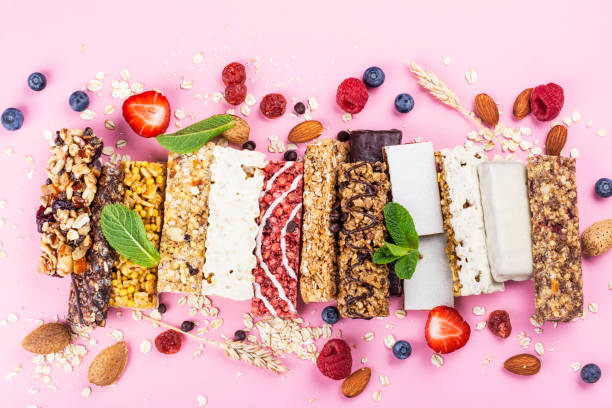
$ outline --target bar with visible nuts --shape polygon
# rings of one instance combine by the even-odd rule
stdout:
[[[532,227],[532,251],[537,315],[546,321],[569,321],[580,316],[583,311],[583,300],[581,258],[576,182],[576,161],[572,158],[556,156],[533,156],[528,159],[527,171]]]

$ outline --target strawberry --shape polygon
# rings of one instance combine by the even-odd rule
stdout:
[[[443,354],[452,352],[464,346],[469,339],[471,330],[468,324],[454,308],[446,306],[437,306],[430,311],[425,329],[425,335],[427,343],[435,352]]]
[[[168,127],[170,119],[170,106],[167,98],[162,94],[156,91],[148,91],[134,95],[124,101],[122,110],[124,118],[130,126],[138,135],[148,138],[157,136],[164,133]]]
[[[351,372],[352,362],[351,350],[347,343],[343,340],[339,339],[330,339],[324,346],[316,360],[317,366],[323,375],[324,375],[335,380],[343,379],[349,376]]]

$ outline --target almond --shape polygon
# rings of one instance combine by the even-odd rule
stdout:
[[[116,382],[123,372],[127,362],[128,350],[124,340],[106,348],[99,353],[90,364],[88,371],[88,378],[91,383],[101,386],[107,386]]]
[[[225,131],[221,133],[221,136],[225,137],[229,142],[234,144],[241,145],[247,142],[249,138],[250,132],[250,127],[247,122],[243,119],[235,115],[231,115],[234,121],[234,127]]]
[[[597,256],[606,252],[612,247],[612,219],[607,219],[605,220],[599,221],[593,224],[582,233],[582,250],[585,255],[592,256]]]
[[[513,110],[513,114],[516,119],[522,119],[528,115],[531,111],[530,101],[533,88],[527,88],[520,93],[517,97],[514,103]]]
[[[40,354],[48,354],[62,351],[70,342],[71,338],[69,329],[66,325],[59,323],[47,323],[38,327],[31,332],[23,339],[21,344],[24,349],[33,353]]]
[[[483,93],[476,95],[474,102],[475,108],[477,114],[484,123],[491,127],[496,126],[499,120],[499,110],[494,100],[487,94]]]
[[[539,359],[535,356],[530,354],[519,354],[507,359],[504,363],[504,368],[512,373],[519,375],[527,376],[532,375],[538,373],[541,367],[541,363]]]
[[[367,367],[364,367],[354,372],[348,377],[344,380],[341,387],[341,391],[343,395],[349,398],[354,397],[358,395],[364,390],[368,383],[370,379],[371,375],[371,369]]]
[[[293,128],[289,133],[288,138],[290,142],[295,143],[300,143],[307,142],[314,139],[318,137],[322,134],[323,130],[323,126],[319,121],[313,120],[308,120],[300,123]]]
[[[555,125],[549,132],[546,139],[545,146],[545,151],[547,155],[552,155],[559,156],[566,142],[568,133],[568,129],[563,125]]]

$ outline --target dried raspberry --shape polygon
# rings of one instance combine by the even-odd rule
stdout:
[[[365,86],[362,81],[356,78],[347,78],[338,86],[336,98],[337,103],[344,111],[352,114],[359,113],[364,107],[368,99],[368,94]]]
[[[164,354],[172,354],[177,353],[180,349],[182,344],[183,334],[172,330],[168,330],[158,335],[155,339],[155,345],[158,351]]]
[[[276,118],[281,116],[284,114],[286,105],[286,100],[283,95],[274,93],[266,95],[261,101],[260,106],[261,113],[266,117],[270,119]]]
[[[564,104],[564,96],[563,89],[558,85],[554,83],[550,83],[546,85],[540,85],[534,88],[532,92],[530,102],[531,110],[538,120],[543,121],[548,121],[553,119],[558,116]]]
[[[52,213],[47,214],[43,213],[45,212],[45,208],[41,205],[37,211],[36,216],[37,231],[41,233],[43,232],[42,227],[43,229],[43,223],[52,221],[53,217]]]
[[[236,62],[232,62],[225,67],[222,72],[222,77],[223,83],[227,86],[234,84],[244,84],[246,77],[246,73],[244,65],[240,63]]]
[[[247,87],[243,84],[232,84],[227,86],[225,90],[225,98],[228,103],[234,105],[240,105],[245,99],[247,92]]]
[[[512,328],[509,315],[507,311],[503,310],[496,310],[490,313],[487,323],[490,330],[496,335],[502,338],[507,338],[511,333]]]
[[[338,380],[343,379],[350,375],[352,364],[352,359],[350,347],[348,345],[344,340],[338,339],[332,339],[325,344],[317,359],[317,366],[322,374],[333,379]]]

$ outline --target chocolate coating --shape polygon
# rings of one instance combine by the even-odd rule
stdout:
[[[389,130],[356,130],[351,132],[351,139],[350,154],[351,162],[356,162],[360,161],[369,162],[384,162],[383,151],[383,146],[397,145],[401,143],[402,135],[402,131],[395,129]]]

